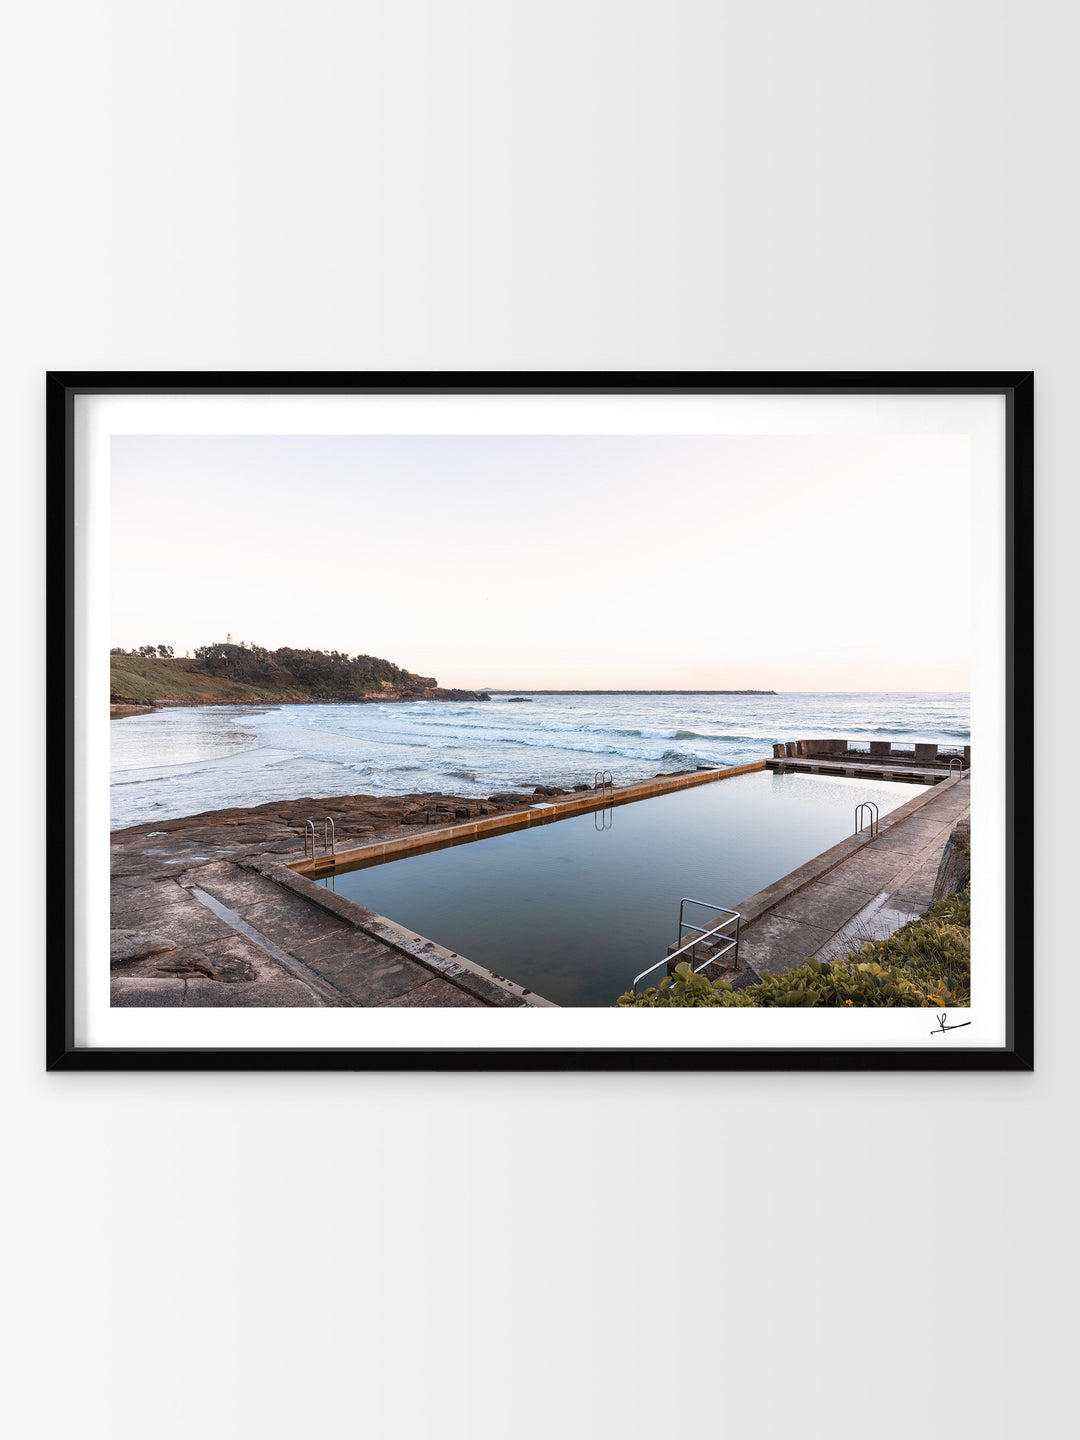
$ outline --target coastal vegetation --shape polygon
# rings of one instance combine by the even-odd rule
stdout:
[[[736,990],[727,979],[708,980],[704,974],[694,974],[687,962],[680,962],[672,975],[639,994],[626,992],[615,1002],[622,1007],[797,1007],[834,1006],[933,1007],[970,1005],[970,889],[966,889],[936,901],[926,913],[883,941],[869,941],[857,950],[833,962],[808,959],[802,966]]]
[[[112,704],[122,705],[199,704],[315,701],[330,702],[425,699],[474,699],[489,698],[480,692],[443,689],[434,678],[414,674],[385,659],[368,655],[285,647],[272,651],[256,644],[225,641],[198,647],[192,656],[176,657],[167,645],[144,645],[128,651],[113,648],[110,658]]]

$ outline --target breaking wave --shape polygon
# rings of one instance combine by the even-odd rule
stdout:
[[[808,694],[763,697],[727,695],[532,695],[532,703],[479,702],[235,707],[181,707],[112,722],[113,765],[112,806],[114,826],[300,796],[333,796],[350,787],[375,795],[440,791],[476,796],[541,784],[591,783],[601,761],[619,783],[651,777],[659,770],[745,763],[768,756],[775,741],[815,736],[888,739],[908,745],[915,739],[951,743],[970,741],[969,697],[962,694]]]

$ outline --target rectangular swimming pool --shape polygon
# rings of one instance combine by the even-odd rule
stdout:
[[[739,776],[590,813],[380,861],[335,876],[336,891],[562,1006],[610,1006],[644,968],[661,958],[677,936],[680,897],[688,896],[731,908],[853,833],[854,808],[861,800],[875,800],[883,816],[928,787],[850,778],[764,771]]]

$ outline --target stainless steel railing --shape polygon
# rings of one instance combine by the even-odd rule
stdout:
[[[872,839],[879,831],[880,825],[879,808],[875,802],[865,800],[855,807],[854,824],[854,833],[857,835],[861,833],[865,825],[869,824],[870,835]],[[865,810],[866,816],[860,819]]]
[[[728,953],[734,952],[732,969],[738,970],[739,927],[741,920],[741,913],[729,908],[683,896],[680,903],[678,948],[636,976],[630,990],[635,993],[640,981],[663,965],[672,970],[686,952],[691,952],[689,957],[692,973],[699,973]],[[683,917],[686,904],[698,906],[726,916],[719,924],[707,929],[687,922]],[[693,952],[698,945],[706,946],[706,958],[696,966]],[[684,943],[684,936],[688,930],[694,932],[694,938]],[[728,931],[734,924],[734,935]]]
[[[322,850],[324,855],[336,856],[336,836],[335,825],[332,817],[326,816],[322,821]],[[312,859],[316,858],[318,833],[316,827],[317,821],[310,819],[305,822],[305,833],[304,837],[305,847],[305,859],[309,854]]]

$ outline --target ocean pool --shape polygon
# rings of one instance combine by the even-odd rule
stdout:
[[[382,860],[334,876],[335,891],[520,984],[561,1006],[608,1006],[676,940],[680,899],[685,896],[732,908],[854,832],[854,809],[861,800],[875,801],[883,816],[928,788],[910,783],[765,771],[730,778],[552,822]]]

